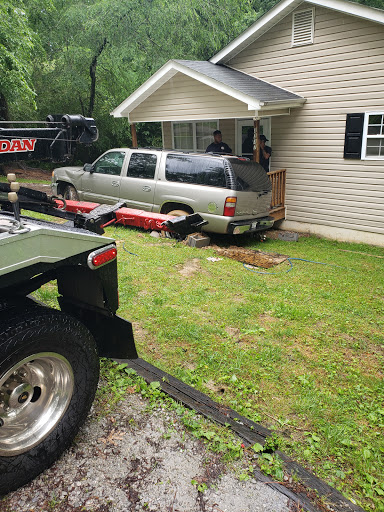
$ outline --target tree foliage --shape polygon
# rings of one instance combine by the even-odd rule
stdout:
[[[0,11],[0,110],[3,98],[14,116],[25,119],[32,107],[35,107],[35,116],[41,120],[49,113],[79,113],[96,118],[102,136],[94,151],[99,152],[110,147],[130,144],[129,124],[125,119],[115,120],[110,117],[110,112],[169,59],[208,59],[276,4],[277,0],[192,0],[188,3],[172,0],[2,0]],[[159,144],[159,126],[138,125],[138,136],[140,144]],[[383,0],[359,0],[362,4],[384,8]]]
[[[22,2],[14,2],[10,0],[2,0],[0,7],[0,118],[4,120],[9,120],[10,106],[15,116],[24,109],[29,110],[35,106],[34,101],[35,97],[34,88],[31,76],[33,67],[32,64],[32,56],[36,40],[36,36],[30,26],[27,13]]]

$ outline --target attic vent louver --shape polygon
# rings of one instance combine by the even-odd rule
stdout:
[[[296,46],[309,44],[313,44],[314,26],[314,9],[307,9],[309,10],[304,10],[293,13],[292,41],[292,46]]]

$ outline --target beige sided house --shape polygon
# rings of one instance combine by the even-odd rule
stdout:
[[[222,132],[224,141],[238,154],[253,155],[243,150],[242,144],[255,120],[260,120],[260,129],[268,138],[273,149],[270,172],[275,191],[273,213],[276,218],[284,218],[282,228],[306,231],[340,240],[363,242],[384,246],[384,11],[343,0],[282,0],[248,29],[208,61],[169,61],[111,113],[116,117],[128,117],[131,123],[162,121],[164,147],[189,150],[204,151],[211,141],[211,132],[218,127]],[[286,179],[285,204],[283,191]]]

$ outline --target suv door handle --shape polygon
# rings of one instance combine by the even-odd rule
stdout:
[[[152,191],[151,190],[151,187],[149,186],[143,186],[142,190],[148,192]]]
[[[111,185],[115,187],[119,187],[119,182],[117,181],[113,181],[112,180]]]

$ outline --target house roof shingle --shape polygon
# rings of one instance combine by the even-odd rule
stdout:
[[[207,61],[174,60],[179,64],[193,70],[248,96],[260,102],[267,103],[272,102],[302,100],[303,98],[298,95],[247,74],[233,69],[226,66],[213,64]]]

